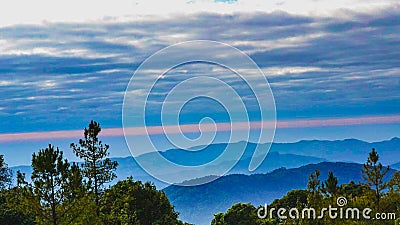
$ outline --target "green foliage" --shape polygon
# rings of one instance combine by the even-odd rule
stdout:
[[[31,178],[33,183],[33,193],[38,199],[41,205],[41,213],[39,214],[40,220],[46,223],[57,225],[61,219],[63,211],[61,204],[67,197],[66,192],[68,191],[64,187],[68,185],[68,174],[69,164],[67,160],[63,158],[63,152],[49,144],[48,148],[40,150],[37,155],[35,152],[32,156],[32,166],[33,170]]]
[[[115,170],[118,165],[118,163],[107,158],[109,155],[109,145],[103,143],[99,140],[98,136],[101,131],[100,124],[94,121],[91,121],[88,127],[84,129],[84,139],[80,139],[78,144],[71,143],[71,147],[76,155],[78,157],[84,160],[84,164],[82,165],[83,171],[84,176],[88,179],[88,185],[90,189],[94,194],[95,202],[98,207],[100,206],[100,196],[104,184],[109,182],[116,178]],[[99,211],[97,208],[97,214]]]
[[[0,208],[0,219],[1,217],[0,225],[17,225],[15,224],[22,225],[31,225],[35,224],[34,220],[35,220],[33,215],[26,215],[21,212],[16,210],[12,208],[10,208],[4,205],[1,205]]]
[[[257,221],[257,216],[255,207],[248,203],[246,204],[242,203],[238,203],[234,205],[224,214],[217,214],[215,219],[214,217],[214,224],[227,225],[255,225]]]
[[[254,206],[247,204],[239,203],[231,207],[227,213],[219,213],[214,215],[211,225],[246,224],[250,224],[249,221],[253,224],[257,225],[264,224],[283,224],[322,225],[339,224],[353,225],[365,224],[388,225],[399,224],[400,206],[400,172],[395,172],[389,182],[385,182],[385,176],[388,170],[378,163],[379,158],[374,148],[362,170],[365,176],[366,183],[356,183],[352,181],[349,183],[338,186],[338,179],[334,176],[333,172],[329,172],[327,180],[321,183],[319,179],[319,170],[317,170],[308,177],[308,181],[307,190],[291,190],[283,197],[279,199],[275,199],[267,208],[275,210],[272,215],[267,214],[265,219],[254,218],[253,210]],[[340,208],[337,204],[335,196],[347,198],[347,203],[344,209],[355,208],[362,210],[368,208],[373,210],[371,214],[372,218],[377,213],[395,213],[397,220],[393,219],[380,220],[368,219],[361,217],[359,219],[343,218],[331,219],[326,212],[323,218],[319,219],[297,218],[292,218],[288,217],[285,219],[278,218],[276,211],[279,207],[287,210],[294,209],[301,210],[307,208],[313,208],[316,212],[316,216],[319,216],[322,208],[327,208],[330,206]],[[378,186],[379,192],[379,200],[380,207],[375,207],[377,203],[377,194],[376,186]],[[231,217],[227,216],[229,211]]]
[[[97,138],[101,130],[99,123],[92,121],[84,132],[85,140],[79,140],[79,146],[74,144],[71,145],[76,155],[85,160],[82,168],[76,163],[70,164],[63,156],[63,152],[51,145],[32,155],[32,165],[31,184],[25,180],[25,175],[17,170],[16,179],[16,184],[13,188],[8,185],[11,181],[11,173],[1,154],[0,156],[0,225],[115,225],[189,225],[178,220],[178,214],[170,203],[164,192],[158,191],[153,184],[134,181],[132,177],[118,182],[113,186],[104,189],[103,185],[115,178],[114,171],[118,164],[107,158],[109,146],[104,144]]]
[[[304,190],[291,190],[293,191],[289,191],[285,196],[280,199],[275,199],[272,204],[273,207],[278,208],[291,208],[304,207],[307,205],[307,201],[309,193],[308,191]]]
[[[237,203],[228,209],[226,213],[219,213],[215,214],[213,219],[210,225],[273,225],[278,223],[274,220],[268,219],[269,218],[262,219],[257,216],[257,208],[249,203]]]
[[[333,172],[330,171],[328,175],[328,177],[326,181],[324,181],[323,186],[323,192],[327,193],[331,197],[336,195],[338,191],[338,181],[337,177],[334,176]]]
[[[224,218],[224,213],[219,213],[215,214],[213,219],[211,223],[211,225],[225,225]]]
[[[357,184],[353,181],[351,181],[347,184],[342,184],[339,188],[339,194],[342,195],[347,196],[351,198],[355,198],[364,196],[368,194],[371,190],[369,186],[365,184],[361,183],[357,183]]]
[[[370,153],[366,163],[364,164],[362,172],[363,176],[363,179],[366,180],[367,184],[375,189],[375,202],[378,210],[380,207],[380,200],[382,195],[382,191],[386,188],[388,184],[384,181],[384,177],[389,171],[389,167],[384,168],[380,162],[379,164],[379,156],[375,149],[374,147]]]
[[[309,202],[314,203],[320,201],[321,195],[321,190],[324,188],[320,185],[321,183],[321,182],[319,178],[320,174],[320,170],[316,169],[315,172],[310,174],[308,179],[307,188],[308,189],[310,193],[308,197],[309,198]]]
[[[397,170],[393,175],[391,179],[388,183],[388,185],[390,192],[400,193],[400,174]]]
[[[125,180],[120,181],[105,192],[104,203],[102,210],[103,215],[107,215],[107,220],[106,224],[126,224],[149,225],[155,224],[162,225],[182,224],[178,219],[178,213],[175,212],[173,207],[170,203],[164,192],[157,190],[155,186],[147,182],[143,184],[141,181],[133,181],[132,177]]]
[[[234,205],[225,213],[224,217],[224,221],[226,225],[253,225],[257,223],[258,218],[256,212],[256,208],[250,204],[248,203],[246,204],[240,203]]]
[[[7,199],[9,199],[13,198],[13,191],[11,190],[2,190],[0,193],[0,225],[32,225],[36,224],[35,221],[35,215],[32,213],[26,213],[18,207],[12,207],[8,204],[7,203]],[[23,202],[19,202],[20,205]]]
[[[25,181],[25,174],[17,170],[17,185],[7,190],[2,190],[1,194],[3,197],[4,201],[3,205],[4,209],[13,211],[13,214],[17,213],[19,218],[14,221],[20,221],[14,224],[36,224],[36,216],[40,213],[39,211],[41,207],[37,197],[34,195],[32,186]],[[4,219],[5,222],[8,219]],[[4,214],[6,218],[7,216]]]
[[[314,171],[316,172],[310,174],[309,177],[307,187],[309,191],[313,193],[317,191],[320,184],[319,175],[320,175],[320,171],[318,170]]]
[[[2,190],[11,185],[11,179],[12,175],[11,171],[8,167],[7,163],[5,163],[3,155],[0,155],[0,190]]]

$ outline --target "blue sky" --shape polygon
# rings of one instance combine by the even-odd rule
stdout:
[[[121,114],[124,92],[132,75],[142,61],[155,52],[169,45],[188,40],[203,39],[225,42],[247,53],[260,67],[266,75],[275,97],[278,121],[292,121],[308,119],[329,119],[396,116],[400,116],[400,5],[394,1],[382,1],[381,6],[371,1],[354,1],[354,4],[320,2],[303,10],[297,8],[295,3],[286,1],[276,2],[272,5],[256,1],[249,3],[242,1],[217,2],[205,1],[174,1],[161,12],[154,9],[142,1],[136,1],[132,9],[126,9],[123,4],[107,11],[108,3],[100,2],[97,11],[95,6],[90,13],[84,14],[91,5],[82,5],[73,18],[65,13],[56,14],[58,6],[49,5],[48,11],[42,11],[37,4],[38,11],[20,17],[19,12],[0,20],[0,93],[2,97],[0,104],[0,135],[17,133],[80,130],[92,119],[99,121],[104,128],[121,128]],[[398,135],[400,130],[399,120],[344,126],[298,128],[294,127],[278,128],[276,140],[282,142],[303,139],[335,139],[355,137],[366,140],[384,140]],[[194,112],[188,109],[182,116],[182,124],[192,124],[199,122],[198,112],[208,113],[219,110],[217,105],[212,105]],[[0,152],[15,151],[21,142],[6,140],[4,135],[0,145]],[[127,155],[124,142],[114,137],[108,139],[116,145],[115,156]],[[49,138],[34,143],[57,142],[64,143],[70,141]],[[156,112],[147,114],[149,121],[156,121],[160,114]],[[20,151],[31,152],[28,142],[24,142]],[[196,3],[203,7],[210,5],[210,9],[196,10]],[[71,8],[78,2],[62,3]],[[163,101],[156,94],[154,101]],[[167,90],[165,86],[160,85],[161,92]],[[9,12],[16,7],[11,2]],[[221,117],[221,123],[226,120],[222,112]],[[16,159],[15,164],[22,163]]]

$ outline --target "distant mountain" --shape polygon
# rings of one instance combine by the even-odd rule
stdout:
[[[250,174],[248,169],[250,161],[258,144],[242,142],[234,143],[229,145],[233,146],[226,156],[225,161],[208,169],[208,171],[204,171],[204,169],[198,170],[190,174],[186,172],[182,173],[175,173],[174,171],[170,171],[168,166],[160,162],[154,162],[154,153],[150,153],[139,156],[141,162],[145,165],[153,165],[154,163],[158,163],[157,166],[161,174],[168,174],[176,178],[176,183],[180,183],[182,181],[204,176],[203,174],[212,175],[217,174],[213,171],[219,171],[226,163],[237,160],[234,153],[244,150],[243,154],[240,160],[229,173],[235,173]],[[191,166],[195,166],[205,164],[215,159],[224,152],[227,144],[212,144],[199,151],[186,151],[178,149],[169,150],[161,153],[165,158],[180,165]],[[282,154],[278,152],[270,152],[257,170],[252,173],[266,173],[281,167],[293,168],[312,163],[327,161],[326,159],[301,155],[291,154]],[[268,148],[268,144],[260,144],[261,148]],[[255,156],[259,158],[263,156]]]
[[[266,160],[255,172],[258,173],[265,173],[280,167],[294,168],[303,165],[325,161],[340,162],[348,162],[363,163],[367,160],[368,154],[375,147],[380,155],[380,161],[385,165],[389,165],[397,162],[400,157],[400,138],[394,138],[390,140],[370,143],[354,139],[350,139],[333,141],[320,141],[316,140],[308,141],[301,141],[294,143],[273,143]],[[187,151],[180,149],[174,149],[165,151],[160,153],[167,159],[181,165],[192,166],[201,165],[216,159],[225,149],[227,144],[222,143],[209,145],[198,151]],[[231,152],[227,153],[226,161],[236,160],[235,153],[245,149],[240,162],[231,173],[250,173],[247,169],[251,158],[257,145],[257,144],[244,142],[231,143]],[[150,165],[154,164],[154,153],[148,153],[138,157],[146,165]],[[160,172],[165,173],[172,173],[167,170],[165,165],[157,164],[160,168]],[[259,144],[261,148],[268,149],[269,144]],[[209,175],[213,175],[211,170]],[[198,149],[202,146],[194,148]]]
[[[306,189],[308,175],[318,169],[321,171],[321,180],[326,180],[329,171],[333,171],[338,178],[339,183],[347,183],[352,180],[356,182],[362,180],[361,173],[362,165],[354,163],[341,163],[323,162],[321,163],[308,165],[297,168],[289,169],[281,168],[267,174],[259,174],[249,175],[235,174],[222,177],[210,183],[198,186],[170,186],[164,189],[165,192],[176,209],[180,213],[180,218],[185,221],[198,225],[209,224],[215,213],[226,211],[231,205],[240,202],[249,202],[255,205],[261,205],[272,202],[275,199],[281,197],[291,190],[296,189]],[[387,177],[392,177],[394,170],[391,170]]]
[[[348,162],[363,163],[367,160],[368,154],[375,147],[380,155],[381,162],[385,165],[389,165],[397,162],[400,157],[400,138],[394,138],[390,140],[370,143],[354,139],[350,139],[335,141],[301,141],[294,143],[273,143],[266,159],[254,173],[267,173],[273,170],[281,167],[294,168],[312,163],[317,163],[326,161],[337,162]],[[204,147],[201,151],[187,151],[180,149],[174,149],[162,152],[161,153],[165,158],[180,165],[193,166],[200,165],[211,161],[217,158],[225,149],[228,144],[215,144]],[[253,143],[241,142],[229,144],[232,146],[231,151],[227,155],[226,161],[235,160],[234,153],[245,149],[243,156],[236,166],[231,170],[229,174],[237,173],[244,174],[249,174],[248,167],[251,158],[257,145]],[[120,178],[132,175],[138,179],[151,180],[161,187],[166,185],[159,182],[145,173],[132,158],[121,159],[120,166],[124,169],[119,169],[118,174]],[[206,174],[211,176],[216,174],[206,171],[195,171],[191,173],[173,173],[169,171],[167,165],[157,162],[157,166],[161,174],[175,178],[176,183],[204,176]],[[154,165],[154,153],[148,153],[139,156],[140,160],[145,165]],[[261,144],[261,148],[268,148],[269,144]],[[221,166],[228,162],[224,162],[217,166]],[[198,149],[202,146],[194,148]]]
[[[396,163],[392,165],[391,164],[391,168],[398,170],[400,170],[400,162]]]
[[[366,160],[371,149],[375,147],[380,155],[380,160],[386,165],[397,163],[400,156],[400,138],[395,138],[386,141],[371,143],[353,139],[349,139],[338,141],[301,141],[294,143],[273,143],[267,157],[256,171],[251,174],[260,173],[267,173],[273,170],[281,167],[294,168],[313,163],[317,163],[327,161],[335,161],[364,163]],[[250,174],[248,167],[251,158],[257,145],[253,143],[241,142],[231,144],[232,150],[227,155],[226,161],[206,171],[194,171],[193,173],[169,171],[167,165],[154,161],[154,155],[159,153],[149,153],[138,156],[145,165],[153,165],[157,163],[159,173],[175,178],[176,183],[195,178],[202,177],[206,174],[211,176],[217,174],[212,172],[229,161],[235,160],[234,153],[245,149],[241,159],[229,174],[237,173],[244,174]],[[216,158],[224,151],[227,144],[212,144],[199,151],[187,151],[180,149],[174,149],[160,152],[164,157],[176,163],[189,166],[200,165],[211,161]],[[124,179],[131,176],[138,180],[154,182],[160,189],[168,185],[161,182],[146,173],[137,163],[133,157],[127,157],[125,158],[112,158],[120,163],[117,170],[118,179]],[[30,176],[30,168],[22,167],[22,171],[26,171],[28,181]],[[261,148],[268,148],[269,144],[261,144]],[[19,167],[12,168],[15,172]],[[194,148],[199,150],[199,147]]]
[[[309,164],[329,161],[323,158],[307,156],[292,154],[282,154],[278,152],[269,152],[267,156],[260,166],[258,167],[256,171],[250,173],[248,169],[250,162],[251,157],[245,158],[239,161],[233,169],[228,174],[247,174],[266,173],[270,172],[276,169],[284,167],[287,168],[294,168]]]
[[[333,141],[321,141],[317,140],[305,141],[301,141],[294,143],[276,143],[272,144],[271,151],[274,152],[287,153],[324,158],[330,161],[337,162],[349,162],[364,163],[366,160],[371,149],[375,148],[378,152],[380,156],[380,160],[383,164],[388,165],[395,163],[397,163],[400,158],[400,138],[395,137],[389,140],[378,142],[373,142],[371,143],[362,141],[355,139],[349,139]]]
[[[335,141],[301,141],[294,143],[273,143],[267,157],[256,171],[251,174],[260,173],[267,173],[273,170],[281,167],[294,168],[313,163],[317,163],[326,161],[337,162],[348,162],[363,163],[367,160],[368,154],[375,147],[380,155],[381,162],[386,165],[397,163],[400,156],[400,138],[394,138],[390,140],[370,143],[354,139],[350,139]],[[174,149],[162,152],[161,153],[164,157],[171,161],[181,165],[192,166],[201,165],[211,161],[219,156],[225,149],[227,145],[222,143],[209,145],[198,151],[187,151],[179,149]],[[174,177],[176,183],[204,176],[204,174],[215,175],[214,170],[217,171],[219,166],[222,166],[225,162],[220,165],[216,165],[217,168],[212,168],[208,171],[195,171],[191,173],[177,173],[168,170],[167,165],[154,161],[154,153],[149,153],[139,156],[140,160],[146,165],[154,165],[155,162],[161,174],[166,174],[171,177]],[[245,149],[242,158],[238,163],[228,174],[240,173],[241,174],[250,174],[248,167],[251,158],[257,145],[253,143],[240,142],[231,144],[232,148],[231,152],[227,154],[227,161],[235,160],[234,153]],[[124,159],[117,159],[121,163],[117,173],[121,179],[132,175],[137,179],[154,181],[160,187],[166,186],[148,175],[139,167],[134,159],[130,158]],[[268,148],[269,144],[261,144],[261,148]],[[194,148],[199,150],[199,147]]]
[[[14,178],[16,177],[16,174],[18,170],[23,173],[24,173],[27,181],[30,181],[31,173],[32,175],[32,170],[33,170],[31,166],[16,166],[14,167],[10,167],[11,171],[12,170]],[[16,182],[16,179],[13,180]]]
[[[219,156],[225,148],[227,144],[213,144],[200,151],[185,151],[177,149],[170,150],[160,153],[166,158],[174,162],[189,166],[192,165],[200,165],[208,162]],[[322,158],[305,156],[292,154],[281,154],[277,152],[270,152],[257,170],[252,173],[266,173],[281,167],[293,168],[312,163],[324,162],[328,160]],[[163,188],[169,185],[154,178],[148,174],[141,168],[133,157],[128,157],[124,158],[111,158],[119,163],[116,171],[118,179],[115,180],[112,184],[119,180],[121,180],[131,176],[138,180],[153,182],[159,188]],[[241,159],[237,164],[230,172],[230,174],[235,173],[249,174],[248,167],[252,156],[257,145],[252,143],[239,142],[232,144],[234,152],[245,148],[245,151]],[[204,171],[200,171],[190,174],[184,171],[180,173],[172,173],[168,170],[168,166],[158,162],[159,172],[176,178],[176,183],[179,183],[185,180],[201,177],[205,174],[214,175],[211,173],[204,173]],[[26,178],[29,182],[32,169],[28,166],[11,167],[15,175],[17,170],[20,170],[24,173],[26,173]],[[148,153],[143,155],[139,156],[141,162],[145,164],[154,164],[154,153]],[[228,155],[227,160],[217,166],[221,166],[231,160],[236,160],[233,156]]]

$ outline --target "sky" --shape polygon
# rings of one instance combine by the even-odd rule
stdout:
[[[29,1],[17,0],[0,3],[0,107],[0,154],[10,155],[9,165],[28,164],[32,152],[45,147],[50,142],[67,150],[70,142],[76,142],[82,135],[82,131],[92,119],[99,121],[104,129],[103,139],[111,142],[111,156],[128,156],[129,152],[122,136],[122,108],[125,90],[134,72],[147,57],[169,45],[191,40],[211,40],[226,43],[246,53],[256,62],[267,78],[275,99],[277,126],[274,142],[291,142],[304,139],[335,139],[356,138],[368,141],[377,141],[399,136],[400,123],[400,4],[396,1],[334,1],[322,0],[278,1],[248,0],[226,1],[163,1],[147,0],[125,1],[56,1],[47,0]],[[189,105],[182,113],[180,122],[196,130],[202,116],[213,116],[218,125],[228,121],[221,107],[213,102]],[[193,69],[193,74],[206,74],[211,72],[228,77],[224,72],[211,65],[203,65],[198,67],[181,68],[158,85],[159,93],[168,92],[171,83],[178,82],[183,71]],[[150,110],[146,117],[150,126],[159,126],[160,111]],[[163,94],[155,94],[152,99],[155,105],[163,101]],[[172,147],[160,138],[157,142],[161,150]],[[250,110],[250,120],[257,123],[260,119],[254,111]],[[206,85],[197,85],[192,91],[203,91],[207,89]],[[134,134],[139,142],[144,134],[140,129]],[[222,131],[217,140],[226,141],[226,132]],[[241,84],[232,80],[232,87],[240,90]],[[252,95],[245,95],[248,100],[251,106]],[[157,140],[159,135],[156,131],[152,136]],[[145,76],[143,83],[149,82]]]

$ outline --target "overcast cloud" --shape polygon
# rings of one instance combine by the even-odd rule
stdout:
[[[313,118],[330,118],[396,115],[400,114],[400,51],[400,10],[396,4],[390,1],[375,3],[367,1],[356,1],[346,9],[342,9],[340,4],[329,7],[325,11],[306,7],[302,12],[294,10],[294,6],[288,3],[280,7],[257,10],[251,7],[238,10],[243,1],[228,3],[212,3],[205,1],[195,4],[210,4],[227,9],[220,14],[214,10],[202,11],[191,10],[190,2],[186,13],[166,14],[136,17],[124,20],[120,18],[77,21],[61,16],[45,23],[26,24],[28,20],[15,24],[3,20],[0,30],[0,107],[1,133],[82,129],[90,119],[99,118],[106,127],[121,127],[121,111],[124,91],[133,73],[143,60],[158,50],[171,44],[194,39],[208,39],[227,43],[247,53],[264,71],[271,85],[280,119]],[[159,85],[161,93],[168,90],[168,85]],[[185,123],[197,122],[188,117]],[[156,112],[149,118],[160,116]],[[206,88],[199,85],[198,89]]]

